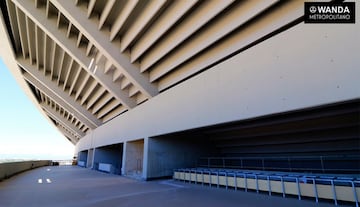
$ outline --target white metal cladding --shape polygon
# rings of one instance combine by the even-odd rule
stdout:
[[[8,34],[11,38],[16,62],[20,71],[36,98],[41,109],[68,139],[75,144],[90,131],[119,115],[128,111],[184,80],[195,75],[236,52],[243,50],[282,27],[293,22],[303,15],[303,1],[278,1],[274,0],[258,1],[238,1],[226,0],[218,1],[176,0],[172,1],[158,0],[151,1],[115,0],[78,0],[74,1],[64,0],[6,0],[6,7],[8,18]]]

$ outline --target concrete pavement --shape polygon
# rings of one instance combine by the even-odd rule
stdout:
[[[280,196],[269,196],[266,194],[258,194],[254,192],[247,192],[213,188],[192,184],[186,184],[181,182],[170,180],[160,180],[144,182],[134,180],[120,176],[107,174],[83,168],[71,166],[52,166],[40,168],[20,174],[0,183],[0,206],[3,207],[69,207],[116,207],[137,206],[176,207],[205,206],[214,207],[218,206],[254,207],[258,206],[295,207],[334,207],[334,203],[316,203],[311,200],[304,200],[300,201],[295,198],[283,198]]]

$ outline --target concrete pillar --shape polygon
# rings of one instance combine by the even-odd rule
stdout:
[[[126,175],[126,161],[127,155],[126,157],[127,152],[126,154],[127,150],[127,142],[124,142],[123,147],[122,163],[121,171],[121,175]]]
[[[89,168],[93,168],[94,158],[94,149],[92,148],[93,149],[89,149],[88,152],[86,167]]]
[[[147,137],[145,138],[144,139],[144,144],[143,161],[143,171],[142,178],[143,180],[147,180],[148,178],[148,164],[149,148],[149,138]]]
[[[211,143],[203,137],[199,135],[200,136],[185,134],[182,136],[173,136],[171,135],[154,138],[148,138],[146,144],[147,144],[146,149],[147,156],[146,157],[146,179],[166,177],[169,177],[173,175],[173,170],[178,168],[182,168],[197,167],[197,160],[201,157],[205,157],[211,155],[216,154],[217,150]]]

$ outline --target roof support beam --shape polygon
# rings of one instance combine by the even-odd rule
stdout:
[[[58,9],[62,11],[65,16],[85,35],[94,46],[100,50],[103,55],[113,63],[132,83],[134,85],[143,93],[149,98],[155,96],[158,92],[157,86],[149,82],[149,77],[145,73],[141,73],[139,68],[132,64],[127,56],[120,51],[119,46],[109,40],[109,34],[100,30],[99,31],[95,21],[94,23],[91,19],[88,19],[85,13],[71,1],[63,0],[50,0]]]
[[[67,131],[62,127],[59,125],[57,125],[58,130],[64,135],[68,138],[70,139],[71,143],[75,145],[78,141],[78,139],[73,135]]]
[[[56,120],[62,124],[64,126],[65,126],[73,131],[82,137],[83,136],[85,136],[85,133],[83,132],[66,119],[57,111],[55,109],[44,103],[42,103],[40,104],[43,109],[44,110],[45,110],[50,117]]]
[[[81,121],[92,129],[93,129],[102,124],[100,120],[99,120],[87,110],[77,102],[76,102],[74,98],[70,96],[52,81],[48,78],[44,76],[42,72],[37,69],[36,65],[31,65],[28,60],[21,58],[17,58],[18,64],[27,72],[23,74],[25,79],[53,100],[60,105],[70,113],[71,113]]]
[[[111,76],[105,74],[103,68],[99,69],[100,65],[98,67],[96,75],[91,69],[95,70],[92,68],[88,68],[91,61],[91,57],[86,56],[86,52],[85,49],[79,48],[76,45],[76,40],[74,40],[67,38],[67,31],[65,30],[62,31],[57,28],[56,23],[56,19],[46,19],[46,12],[44,8],[35,8],[35,5],[31,1],[15,0],[14,3],[30,18],[49,36],[59,45],[85,70],[92,75],[94,79],[98,82],[124,105],[128,108],[132,108],[136,106],[136,101],[133,99],[131,99],[126,91],[120,89],[119,85],[113,82]]]

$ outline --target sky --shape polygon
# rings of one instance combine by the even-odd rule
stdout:
[[[48,159],[52,160],[71,159],[74,154],[74,147],[42,114],[22,90],[0,57],[0,133],[0,159]]]

